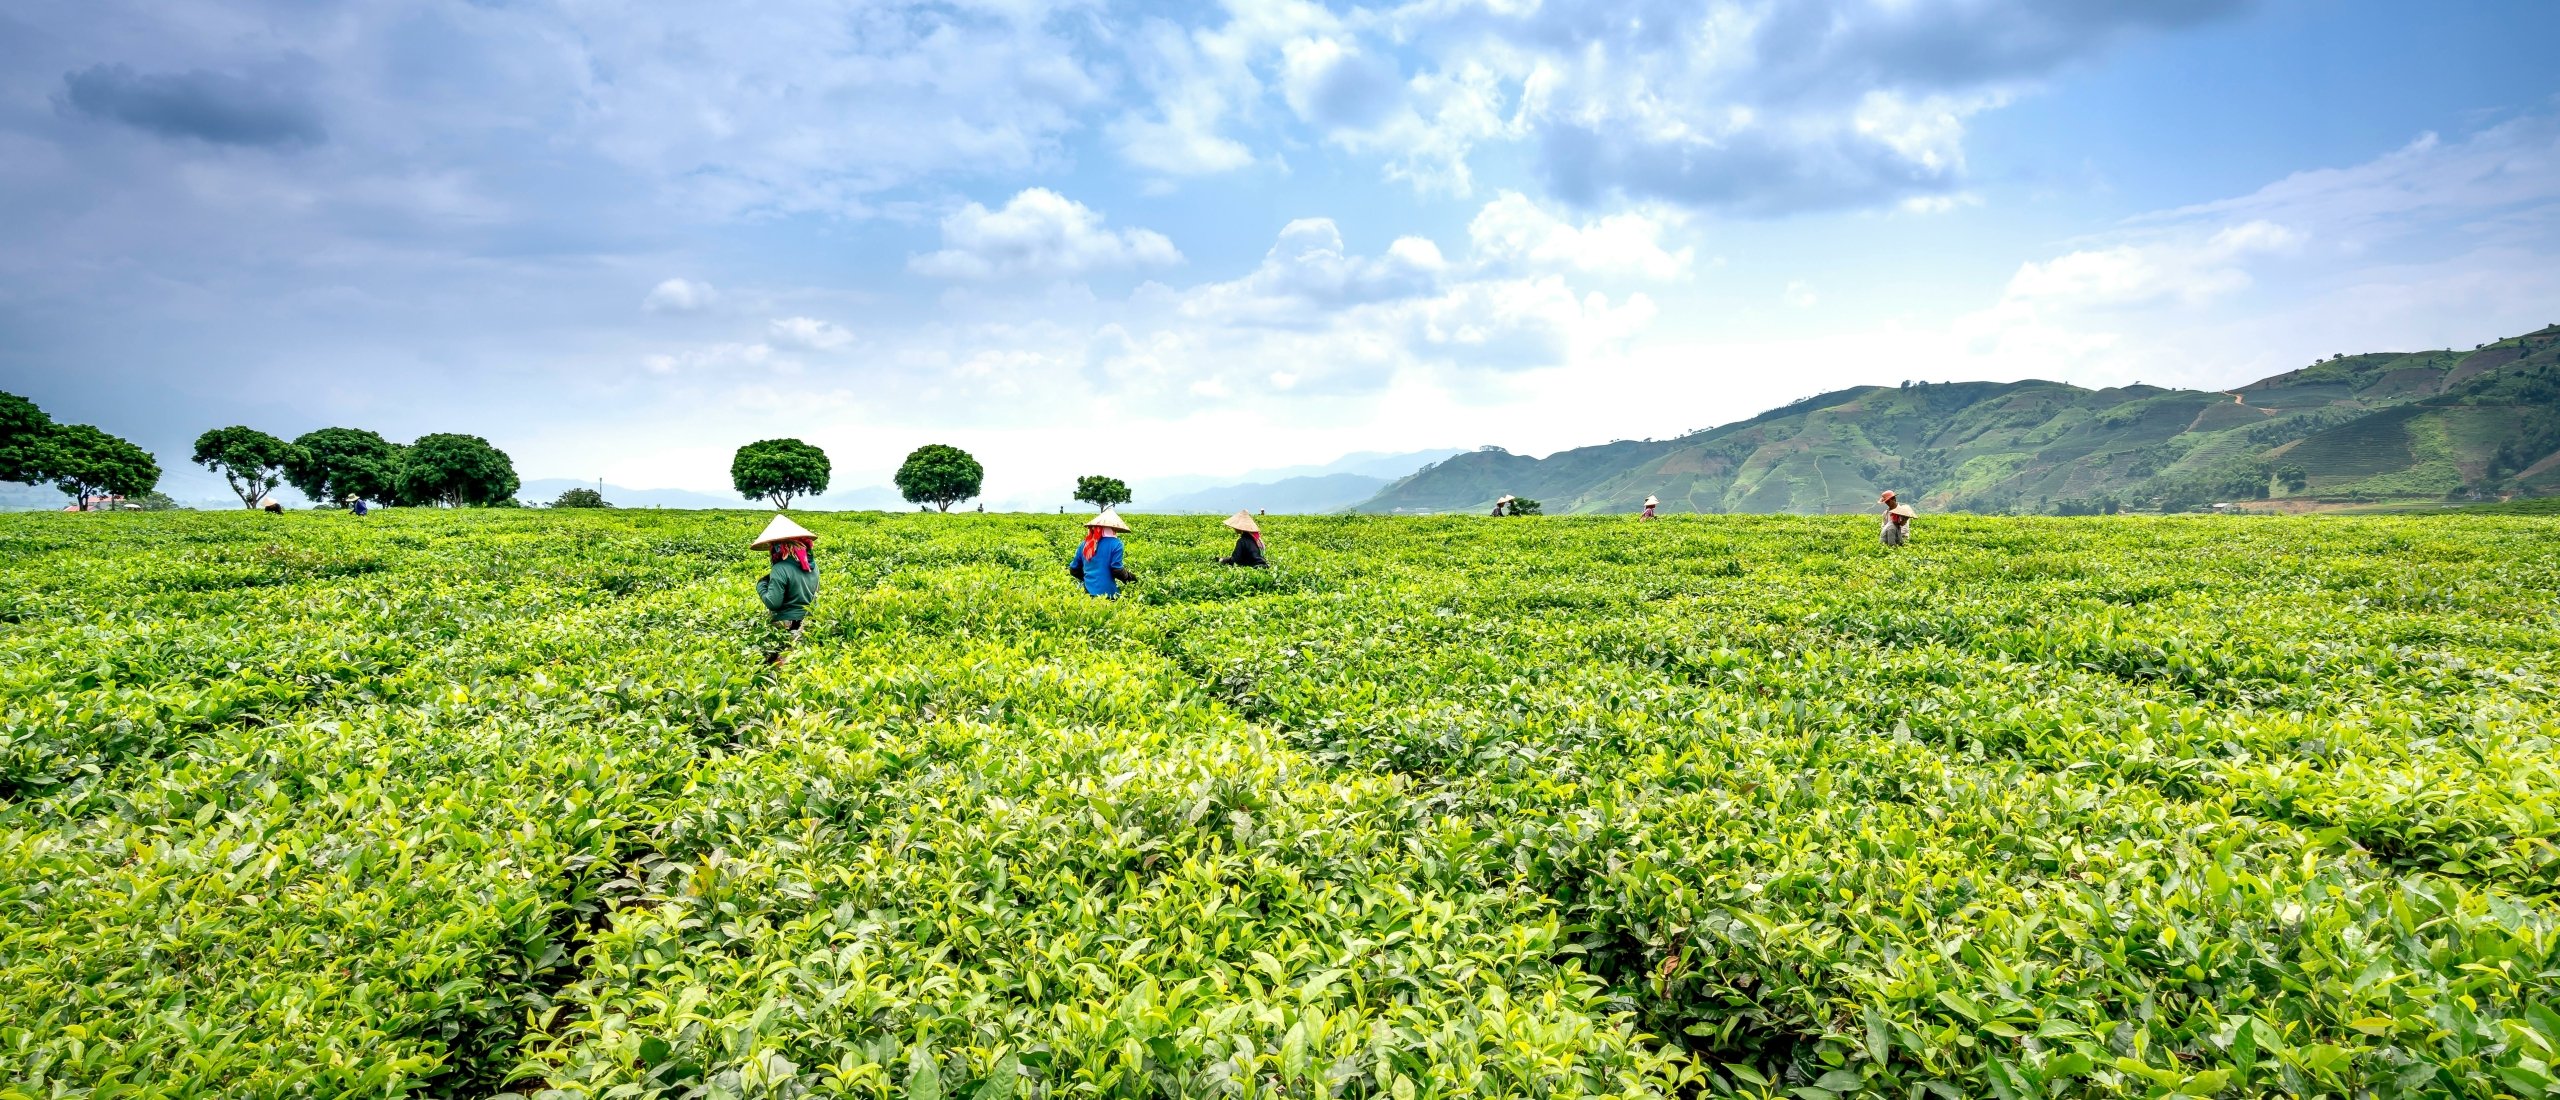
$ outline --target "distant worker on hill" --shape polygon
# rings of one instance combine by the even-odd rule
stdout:
[[[1501,517],[1506,515],[1508,507],[1515,497],[1506,493],[1496,499],[1490,514],[1495,517]]]
[[[1910,506],[1899,501],[1894,491],[1886,490],[1880,496],[1880,503],[1884,510],[1881,532],[1882,542],[1889,547],[1903,546],[1908,540],[1908,522],[1916,513]]]
[[[1656,511],[1659,503],[1657,498],[1651,494],[1645,498],[1641,514],[1641,519],[1650,520],[1657,518]]]
[[[816,536],[787,517],[777,514],[750,547],[768,549],[770,562],[768,575],[758,579],[756,586],[774,628],[782,632],[779,642],[786,643],[800,632],[809,608],[820,588],[812,557]],[[788,650],[778,644],[767,653],[768,664],[782,664]]]
[[[1242,510],[1225,520],[1224,526],[1239,532],[1235,548],[1231,555],[1219,559],[1220,564],[1251,567],[1266,567],[1268,563],[1262,544],[1262,534],[1253,516]]]
[[[364,499],[360,497],[348,497],[346,503],[348,508],[354,516],[361,517],[368,515],[368,507]]]
[[[1081,582],[1089,595],[1115,599],[1122,583],[1136,580],[1135,575],[1125,568],[1125,549],[1120,535],[1130,530],[1111,508],[1106,508],[1087,523],[1086,539],[1068,567],[1069,574]]]

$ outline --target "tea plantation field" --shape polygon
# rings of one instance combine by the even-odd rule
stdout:
[[[1272,519],[1271,572],[1215,567],[1231,538],[1210,519],[1138,517],[1130,599],[1089,601],[1064,577],[1073,517],[812,514],[825,592],[787,664],[763,663],[755,513],[383,512],[0,516],[0,1096],[1620,1097],[2547,1096],[2560,1086],[2560,519],[2531,516],[1920,520],[1912,546],[1888,554],[1867,517]]]

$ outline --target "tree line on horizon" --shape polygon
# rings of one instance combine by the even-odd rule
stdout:
[[[403,506],[512,507],[522,483],[510,457],[481,436],[432,432],[404,445],[365,429],[328,426],[289,440],[243,424],[204,431],[195,441],[190,460],[220,475],[245,508],[256,509],[280,486],[289,485],[316,504],[330,505],[359,499]],[[31,400],[0,390],[0,482],[52,485],[82,504],[112,496],[138,500],[154,494],[163,472],[151,451],[90,425],[57,423]],[[826,492],[833,468],[824,450],[799,439],[777,438],[745,444],[733,456],[732,483],[741,496],[787,510],[794,500]],[[985,469],[971,453],[948,444],[926,444],[907,454],[893,480],[906,501],[942,511],[981,494]],[[1118,477],[1086,476],[1076,481],[1074,497],[1106,509],[1132,500],[1128,485]],[[575,488],[561,494],[554,507],[611,507],[598,489]]]
[[[317,429],[289,441],[255,428],[236,425],[209,430],[196,439],[191,460],[221,475],[245,508],[256,508],[279,486],[290,485],[316,503],[363,499],[403,505],[511,506],[520,482],[510,458],[479,435],[431,433],[403,446],[369,430],[339,427]],[[89,425],[58,424],[32,401],[0,391],[0,482],[52,485],[82,504],[106,497],[142,498],[155,492],[162,473],[155,456],[137,445]]]

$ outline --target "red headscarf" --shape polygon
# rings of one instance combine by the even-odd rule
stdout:
[[[806,538],[783,539],[770,544],[771,562],[778,563],[787,559],[795,561],[805,571],[814,572],[810,559],[811,540]]]
[[[1109,528],[1099,525],[1089,525],[1087,536],[1082,545],[1079,555],[1079,560],[1090,561],[1098,542],[1111,533]]]

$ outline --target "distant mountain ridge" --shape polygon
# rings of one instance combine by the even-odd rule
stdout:
[[[1319,514],[1343,511],[1368,499],[1391,483],[1390,478],[1351,473],[1285,478],[1274,482],[1228,485],[1165,497],[1153,504],[1133,503],[1125,509],[1134,513],[1230,513],[1238,508],[1289,514]]]
[[[1240,508],[1278,513],[1317,514],[1348,510],[1397,480],[1428,464],[1462,453],[1452,447],[1399,453],[1356,452],[1322,465],[1307,465],[1252,471],[1230,478],[1186,476],[1142,480],[1132,486],[1138,497],[1125,509],[1134,513],[1228,513]]]
[[[1649,493],[1668,511],[1817,513],[1867,510],[1882,487],[1931,509],[2018,512],[2185,510],[2208,503],[2286,497],[2360,502],[2560,494],[2560,324],[2473,349],[2341,356],[2224,392],[2133,386],[2095,390],[2042,380],[1857,387],[1819,395],[1742,421],[1663,441],[1623,441],[1532,458],[1494,449],[1459,454],[1397,481],[1357,507],[1364,513],[1484,511],[1504,492],[1539,499],[1549,513],[1634,512]]]

